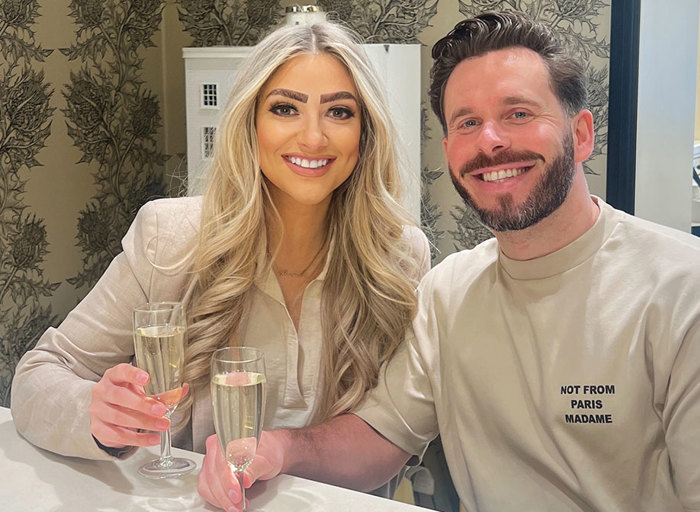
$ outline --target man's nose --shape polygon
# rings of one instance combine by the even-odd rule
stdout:
[[[492,155],[501,151],[509,148],[511,144],[507,131],[496,121],[485,121],[482,125],[477,141],[477,148],[483,153],[487,155]]]
[[[323,148],[327,145],[328,140],[320,120],[314,117],[308,117],[304,122],[298,135],[298,141],[301,148],[306,150],[313,151]]]

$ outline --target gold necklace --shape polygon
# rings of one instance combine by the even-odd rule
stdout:
[[[318,250],[304,269],[299,272],[292,272],[287,270],[279,269],[273,265],[274,272],[280,277],[285,277],[296,278],[303,277],[306,273],[311,267],[321,253],[326,244],[325,245],[325,241],[319,248]]]

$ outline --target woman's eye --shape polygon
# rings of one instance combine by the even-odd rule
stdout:
[[[287,104],[277,104],[272,106],[269,110],[274,114],[285,117],[291,116],[296,113],[296,109],[294,106]]]
[[[353,111],[346,107],[333,107],[329,109],[329,114],[333,119],[337,119],[341,120],[348,119],[354,116]]]

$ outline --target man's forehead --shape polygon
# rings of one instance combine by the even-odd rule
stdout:
[[[511,74],[520,74],[527,71],[531,75],[540,74],[545,80],[549,80],[549,72],[545,63],[541,56],[528,48],[516,46],[490,51],[483,54],[462,60],[455,68],[448,79],[447,87],[453,78],[458,77],[463,80],[467,77],[477,81],[482,81],[486,78],[495,79]]]
[[[552,93],[549,71],[542,58],[535,52],[523,47],[510,47],[503,49],[491,51],[482,55],[463,60],[455,68],[448,79],[445,88],[445,107],[453,100],[458,100],[461,105],[467,98],[477,102],[480,96],[488,95],[491,99],[496,98],[504,104],[512,104],[525,100],[538,103],[538,97],[551,97]]]

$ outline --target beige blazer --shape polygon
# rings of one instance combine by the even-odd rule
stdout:
[[[157,200],[146,204],[140,211],[122,242],[123,252],[117,255],[97,284],[57,328],[48,328],[34,349],[25,354],[18,365],[12,387],[12,412],[17,431],[34,444],[59,454],[94,459],[113,458],[97,446],[91,436],[88,410],[93,386],[110,367],[133,359],[132,308],[145,302],[182,300],[186,292],[188,268],[181,265],[196,242],[201,211],[201,197]],[[317,371],[320,360],[320,299],[325,269],[305,290],[298,332],[293,328],[278,283],[273,276],[256,283],[249,318],[246,324],[246,338],[266,340],[265,350],[268,376],[268,406],[263,428],[300,427],[307,423],[313,412]],[[173,445],[203,453],[205,440],[214,430],[209,389],[195,389],[191,421],[173,436]],[[429,247],[424,234],[418,228],[411,227],[404,231],[421,263],[421,276],[428,270],[430,261]],[[173,424],[178,425],[178,411],[173,415]]]

